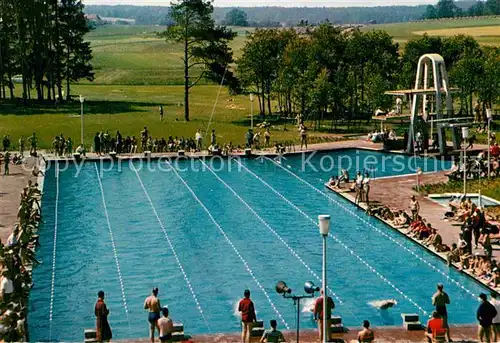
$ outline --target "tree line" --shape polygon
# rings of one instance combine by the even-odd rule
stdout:
[[[0,99],[7,98],[7,91],[10,98],[14,99],[14,89],[17,83],[21,83],[23,101],[25,102],[31,98],[31,91],[35,89],[37,100],[63,100],[64,91],[66,99],[70,100],[70,83],[85,78],[92,81],[94,75],[90,61],[92,57],[90,43],[84,41],[84,36],[90,30],[83,11],[84,6],[80,0],[0,0]]]
[[[301,20],[307,21],[311,24],[318,24],[327,20],[337,24],[361,24],[373,22],[381,23],[404,22],[421,19],[427,9],[424,4],[419,6],[389,6],[367,7],[348,7],[344,8],[312,7],[250,7],[238,8],[246,14],[248,26],[257,27],[276,27],[284,25],[294,26]],[[121,5],[116,6],[96,5],[90,5],[85,8],[86,13],[98,15],[102,17],[110,17],[135,19],[137,24],[146,25],[171,25],[173,21],[169,14],[171,8],[159,6],[143,6]],[[228,13],[236,7],[215,7],[213,16],[216,23],[230,25],[226,21]]]
[[[442,55],[446,62],[452,86],[461,88],[459,95],[461,103],[459,112],[472,114],[472,97],[476,98],[489,108],[500,98],[500,48],[480,47],[474,38],[467,36],[445,38],[422,36],[409,41],[403,51],[385,31],[362,32],[358,30],[343,31],[327,23],[314,28],[307,28],[303,30],[258,29],[250,34],[242,50],[242,56],[237,62],[237,75],[245,92],[251,92],[257,95],[261,116],[278,111],[288,115],[299,113],[307,120],[313,120],[317,128],[328,118],[334,126],[338,119],[347,120],[370,117],[377,108],[390,109],[395,99],[383,94],[387,90],[413,87],[418,60],[422,54],[437,53]],[[272,104],[277,104],[276,110]]]
[[[458,6],[454,0],[439,0],[436,5],[428,5],[423,18],[426,19],[432,19],[451,18],[467,16],[477,16],[500,15],[500,1],[496,0],[478,0],[474,2],[466,9]]]

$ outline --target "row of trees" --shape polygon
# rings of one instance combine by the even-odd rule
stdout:
[[[425,53],[439,53],[445,58],[450,75],[451,84],[462,89],[460,95],[463,113],[472,113],[472,99],[474,95],[490,108],[500,98],[500,49],[491,47],[482,48],[472,37],[460,36],[445,38],[423,36],[410,41],[401,53],[399,47],[386,32],[380,31],[361,32],[357,30],[341,31],[329,24],[323,24],[313,30],[299,34],[295,29],[281,30],[275,29],[257,30],[249,36],[242,50],[242,57],[238,60],[237,74],[245,90],[258,94],[261,115],[273,113],[271,104],[275,99],[281,113],[300,113],[319,124],[326,118],[337,119],[350,119],[370,116],[376,108],[389,109],[394,99],[384,95],[384,91],[399,88],[413,88],[418,59]]]
[[[6,98],[8,89],[10,97],[14,99],[14,81],[22,82],[22,92],[24,101],[30,98],[31,89],[36,89],[38,100],[50,99],[48,100],[63,99],[64,86],[66,89],[66,98],[70,98],[70,82],[85,78],[93,80],[90,43],[84,41],[84,35],[90,30],[83,12],[83,5],[80,0],[0,0],[0,98]]]
[[[474,2],[469,8],[465,10],[458,6],[454,0],[439,0],[435,6],[431,5],[427,5],[426,11],[424,15],[424,19],[431,19],[450,18],[466,16],[500,15],[500,2],[497,0],[479,0]]]
[[[379,23],[402,22],[421,19],[426,9],[425,5],[418,6],[390,6],[368,7],[347,7],[343,8],[323,7],[257,7],[238,8],[245,13],[248,26],[257,27],[277,27],[282,25],[293,26],[301,20],[306,20],[311,24],[318,24],[328,19],[331,23],[342,24],[361,24],[375,21]],[[99,15],[103,17],[110,17],[135,19],[137,24],[148,25],[168,25],[172,23],[169,7],[159,6],[143,6],[121,5],[114,6],[104,5],[88,5],[85,9],[86,13]],[[213,15],[216,22],[224,24],[231,25],[227,20],[229,11],[234,13],[235,8],[227,7],[216,7]]]

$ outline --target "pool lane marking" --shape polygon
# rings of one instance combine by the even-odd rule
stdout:
[[[180,175],[177,171],[175,167],[173,166],[167,161],[166,163],[169,165],[176,175],[188,190],[196,201],[197,201],[207,214],[211,220],[221,233],[224,237],[227,242],[232,248],[235,253],[239,258],[245,267],[246,270],[263,293],[267,299],[270,305],[287,330],[290,330],[290,327],[277,308],[271,299],[268,293],[256,277],[247,262],[242,256],[220,225],[215,219],[212,215],[208,209],[191,188],[187,183]]]
[[[202,318],[210,333],[212,332],[210,325],[206,318],[203,310],[196,295],[191,283],[182,265],[175,249],[165,228],[163,224],[149,195],[137,170],[134,166],[131,166],[135,173],[147,199],[158,222],[163,232],[169,246],[174,256],[174,258],[181,272],[190,292],[199,312],[200,312]]]
[[[57,244],[58,222],[58,214],[59,192],[59,170],[58,163],[56,163],[55,173],[56,183],[55,213],[54,226],[53,252],[52,255],[52,267],[51,286],[51,290],[49,310],[49,341],[52,341],[52,328],[53,314],[54,294],[55,286],[56,264],[56,252]]]
[[[428,312],[424,310],[424,309],[408,296],[404,293],[396,286],[389,280],[381,274],[367,262],[362,258],[354,251],[346,245],[338,238],[334,235],[329,232],[328,236],[338,243],[352,255],[355,257],[371,271],[403,297],[405,299],[416,307],[420,311],[425,315],[428,315]],[[304,212],[282,194],[276,190],[260,177],[253,172],[245,166],[240,162],[236,160],[237,163],[241,165],[244,169],[255,177],[263,183],[267,187],[305,217],[311,221],[314,225],[319,227],[319,223],[312,218]]]
[[[121,290],[123,304],[126,314],[128,323],[130,328],[129,312],[126,298],[124,284],[119,261],[118,257],[118,253],[116,247],[114,237],[111,226],[108,212],[103,188],[100,175],[99,174],[99,170],[97,165],[98,164],[94,162],[95,169],[101,193],[104,210],[112,247],[115,262]]]
[[[386,233],[378,228],[344,205],[329,195],[317,188],[313,185],[288,169],[282,166],[271,159],[267,158],[269,160],[314,190],[325,197],[329,199],[346,212],[357,218],[359,220],[405,250],[435,271],[439,273],[451,283],[455,284],[459,288],[474,298],[477,298],[477,295],[473,292],[465,287],[459,282],[448,275],[425,259],[415,253]]]
[[[281,241],[294,257],[296,257],[307,270],[320,282],[322,282],[322,280],[306,263],[288,244],[252,207],[230,186],[218,175],[203,161],[199,160],[220,182],[229,190],[233,193],[233,195],[239,199],[256,218],[270,231]],[[343,301],[339,298],[337,294],[331,290],[329,286],[327,286],[327,290],[335,297],[340,304],[343,304]]]

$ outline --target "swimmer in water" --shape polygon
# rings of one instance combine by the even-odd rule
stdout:
[[[153,288],[151,295],[145,299],[144,305],[144,309],[148,310],[148,320],[150,324],[150,339],[152,343],[154,343],[154,338],[155,328],[157,328],[160,335],[160,329],[158,325],[158,321],[160,318],[160,301],[158,298],[158,292],[159,292],[158,288]]]
[[[384,310],[385,310],[394,306],[397,305],[397,301],[394,299],[388,299],[390,300],[373,301],[369,303],[372,306],[379,309]]]

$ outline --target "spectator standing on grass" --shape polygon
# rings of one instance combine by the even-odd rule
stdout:
[[[359,330],[357,337],[357,341],[360,343],[370,343],[374,341],[375,335],[374,336],[374,331],[370,329],[370,324],[368,320],[364,320],[363,323],[363,328],[360,332]]]
[[[31,155],[35,156],[36,154],[37,144],[38,140],[34,131],[32,136],[28,138],[28,140],[30,143],[30,155]]]
[[[196,132],[195,137],[196,145],[196,149],[197,151],[201,151],[202,149],[202,136],[199,128]]]
[[[215,129],[212,129],[211,136],[211,141],[210,141],[213,148],[215,148],[216,144],[216,136]]]
[[[281,331],[277,330],[277,321],[273,319],[270,322],[271,330],[269,330],[265,331],[259,343],[270,342],[276,343],[281,342],[285,342],[285,339]]]
[[[9,135],[5,135],[3,139],[3,151],[5,151],[9,150],[10,146],[10,137]]]
[[[143,130],[141,132],[141,144],[142,152],[146,151],[147,147],[147,144],[149,136],[149,132],[146,126],[145,126]]]
[[[66,148],[66,142],[64,137],[62,133],[61,133],[59,137],[59,156],[64,156],[65,146]]]
[[[144,309],[148,310],[148,321],[150,324],[150,339],[152,343],[154,343],[154,336],[155,330],[157,327],[160,335],[160,328],[158,324],[160,317],[160,307],[161,309],[160,301],[158,298],[158,292],[159,292],[158,288],[153,288],[152,294],[145,299],[144,305]]]
[[[266,128],[265,135],[264,133],[265,139],[265,148],[269,148],[270,146],[270,138],[271,136],[269,128]]]
[[[97,131],[94,137],[94,152],[98,155],[100,156],[101,154],[101,140],[100,136],[98,132]]]
[[[249,129],[245,135],[246,143],[246,148],[250,148],[251,150],[253,143],[253,133],[252,129]]]
[[[305,125],[301,124],[300,130],[301,142],[301,149],[302,149],[304,145],[306,150],[307,150],[307,127],[306,129]]]
[[[478,334],[479,341],[489,343],[491,342],[491,335],[492,323],[497,314],[497,310],[495,308],[487,299],[487,294],[481,293],[479,297],[481,303],[478,308],[476,316],[479,323]]]
[[[73,143],[70,137],[68,137],[68,139],[66,143],[66,147],[67,153],[70,157],[73,151]]]
[[[163,122],[164,116],[164,110],[162,105],[160,105],[159,110],[160,118],[160,122]]]
[[[323,300],[323,296],[324,292],[322,288],[320,292],[320,297],[317,298],[315,303],[314,310],[314,318],[317,322],[318,326],[320,343],[323,342],[323,307],[324,305]],[[335,306],[334,302],[329,295],[327,298],[327,306],[326,310],[327,322],[328,329],[331,325],[331,313]],[[329,330],[326,331],[329,332]]]
[[[112,338],[112,332],[107,318],[109,314],[109,311],[104,301],[105,294],[104,291],[98,291],[98,299],[95,305],[96,327],[96,340],[99,342],[109,342]]]
[[[492,325],[493,325],[492,329],[493,333],[493,342],[497,342],[500,337],[500,300],[497,299],[497,296],[496,292],[492,291],[490,295],[491,297],[490,303],[494,306],[496,311],[497,311],[497,315],[493,318]]]
[[[238,310],[241,314],[242,326],[242,332],[241,336],[242,340],[242,343],[250,343],[250,337],[253,323],[256,322],[256,317],[254,304],[250,298],[250,290],[246,289],[244,292],[244,298],[240,301],[238,306]]]
[[[443,326],[446,330],[446,335],[448,343],[453,341],[450,337],[450,331],[448,323],[447,305],[451,303],[448,294],[444,292],[444,288],[443,284],[438,283],[437,286],[437,291],[432,297],[432,303],[436,311],[440,316],[443,321]]]

